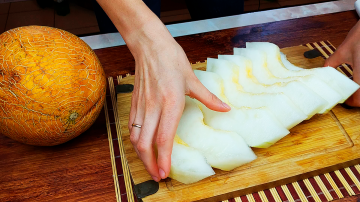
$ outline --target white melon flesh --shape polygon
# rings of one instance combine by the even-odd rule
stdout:
[[[263,68],[266,63],[266,56],[263,52],[255,50],[234,48],[234,55],[241,55],[251,60],[252,65],[247,66],[247,69],[251,68],[251,71],[247,70],[246,76],[250,78],[252,82],[251,83],[247,82],[250,80],[244,80],[239,77],[239,83],[243,86],[245,91],[257,93],[268,92],[282,92],[290,98],[292,102],[298,106],[308,117],[308,119],[317,113],[321,112],[329,103],[301,82],[297,80],[282,82],[273,83],[272,79],[273,80],[279,79],[273,75],[267,70]],[[254,83],[257,79],[259,83]]]
[[[237,132],[245,141],[250,147],[266,148],[272,145],[289,133],[289,131],[283,126],[279,122],[266,107],[257,109],[245,108],[238,108],[231,105],[223,93],[224,86],[223,81],[220,76],[212,72],[208,72],[195,70],[195,74],[203,85],[211,92],[218,97],[224,102],[228,103],[231,107],[231,111],[224,113],[211,110],[201,103],[197,102],[204,115],[204,123],[216,129]]]
[[[239,166],[254,160],[256,156],[251,149],[239,135],[233,132],[218,130],[205,125],[203,120],[204,118],[201,111],[193,99],[186,97],[184,110],[177,129],[178,136],[187,144],[191,147],[201,152],[205,157],[208,163],[213,167],[227,171],[231,170]]]
[[[287,96],[282,93],[262,93],[258,94],[246,92],[244,91],[242,86],[239,83],[239,72],[246,72],[239,69],[242,68],[245,70],[246,66],[246,62],[251,62],[245,58],[241,56],[235,55],[218,55],[219,59],[208,59],[207,66],[208,66],[207,71],[211,71],[218,74],[222,78],[224,82],[225,90],[225,94],[231,104],[237,107],[249,107],[253,108],[266,107],[271,111],[284,127],[290,129],[298,124],[302,121],[306,119],[307,117]]]
[[[252,63],[252,72],[253,74],[260,83],[264,84],[271,85],[275,83],[282,82],[281,79],[279,82],[279,78],[275,77],[269,70],[267,67],[267,58],[265,52],[257,50],[244,48],[234,48],[234,55],[239,55],[245,57],[251,61]]]
[[[336,91],[326,83],[316,76],[311,74],[306,75],[302,75],[301,73],[292,72],[285,68],[281,60],[280,50],[279,47],[274,44],[265,42],[255,42],[251,43],[246,43],[247,49],[253,49],[262,51],[266,53],[267,63],[267,68],[275,77],[279,78],[284,81],[299,80],[328,102],[328,105],[319,113],[325,113],[332,109],[343,97]]]
[[[185,143],[176,135],[174,141],[171,157],[171,167],[169,177],[185,184],[193,183],[215,174],[215,173],[211,167],[206,161],[205,157],[198,151],[190,147]]]
[[[287,60],[285,55],[281,53],[281,58],[283,65],[284,63],[285,68],[297,74],[305,75],[309,75],[310,74],[315,75],[330,86],[337,92],[342,96],[342,98],[339,103],[342,103],[346,101],[351,95],[359,89],[359,85],[355,82],[350,79],[346,76],[332,67],[321,67],[309,69],[303,69],[292,64]]]
[[[286,55],[284,53],[280,52],[281,60],[284,65],[285,68],[289,70],[296,71],[303,70],[305,69],[296,66],[288,61]]]

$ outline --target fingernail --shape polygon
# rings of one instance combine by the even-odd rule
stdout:
[[[165,178],[166,173],[160,168],[159,171],[159,173],[162,179],[166,179]]]
[[[152,176],[153,180],[157,182],[159,181],[158,177],[154,176]]]
[[[224,102],[222,102],[222,105],[225,107],[223,108],[230,109],[232,108]]]

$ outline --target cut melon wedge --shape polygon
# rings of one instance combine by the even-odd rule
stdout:
[[[222,79],[216,73],[200,71],[195,70],[195,73],[198,78],[203,84],[209,90],[223,101],[227,103],[231,106],[231,110],[225,113],[217,112],[210,110],[201,103],[197,102],[204,115],[204,122],[208,125],[214,128],[223,130],[234,131],[241,135],[248,145],[252,147],[267,148],[290,132],[283,126],[280,123],[272,113],[265,107],[254,109],[246,107],[237,108],[229,103],[223,92],[224,87]]]
[[[250,79],[241,79],[242,73],[239,74],[239,83],[243,86],[245,91],[256,93],[261,93],[266,92],[271,93],[282,92],[289,97],[293,103],[297,105],[308,117],[308,119],[317,113],[321,112],[329,103],[321,97],[312,90],[305,85],[300,81],[296,80],[284,82],[280,81],[274,84],[272,80],[279,80],[268,71],[264,70],[264,67],[266,63],[266,55],[261,51],[245,49],[234,48],[234,55],[239,55],[243,56],[247,58],[251,61],[252,65],[247,64],[247,69],[245,75]],[[256,83],[255,81],[259,81]],[[248,81],[252,81],[251,83]]]
[[[220,76],[212,72],[208,72],[195,70],[195,74],[203,85],[211,92],[223,101],[231,106],[231,111],[224,113],[211,110],[201,103],[197,101],[200,108],[204,115],[204,123],[216,129],[237,132],[245,141],[250,147],[266,148],[272,145],[289,133],[289,131],[283,126],[280,123],[270,111],[265,107],[256,109],[246,108],[238,108],[230,104],[224,94],[222,89],[226,89]]]
[[[258,94],[246,92],[244,91],[242,86],[238,82],[240,67],[236,63],[240,64],[244,68],[247,60],[241,56],[233,55],[219,55],[219,59],[208,59],[207,66],[207,71],[211,71],[219,75],[222,79],[224,83],[224,89],[225,95],[231,104],[237,107],[248,107],[252,108],[267,107],[277,119],[285,128],[289,129],[295,126],[307,118],[307,117],[287,96],[282,93],[262,93]]]
[[[284,53],[280,52],[281,58],[281,60],[285,68],[289,70],[294,71],[304,70],[305,69],[296,66],[288,61],[286,55]]]
[[[316,76],[311,74],[305,75],[299,74],[301,73],[292,72],[285,68],[281,60],[280,51],[279,47],[274,44],[269,43],[265,42],[256,42],[252,43],[247,43],[247,49],[253,49],[263,51],[266,55],[267,64],[266,68],[276,77],[284,81],[299,80],[328,102],[328,105],[319,113],[325,113],[331,110],[335,105],[341,101],[342,96],[330,86],[326,83]]]
[[[245,57],[251,61],[252,62],[252,66],[251,66],[253,74],[258,81],[259,82],[263,84],[271,85],[276,83],[283,82],[283,81],[278,78],[271,73],[267,67],[267,58],[265,52],[253,49],[243,48],[234,48],[234,55],[239,55]]]
[[[201,111],[193,99],[186,97],[184,110],[177,129],[178,136],[187,144],[191,147],[201,152],[205,157],[208,163],[213,167],[227,171],[231,170],[239,166],[254,160],[256,156],[251,149],[237,133],[233,132],[218,130],[205,125],[203,120],[204,118]]]
[[[171,167],[169,177],[185,184],[188,184],[196,182],[208,177],[214,175],[215,173],[211,167],[206,161],[205,157],[198,151],[190,147],[185,143],[176,135],[174,139],[174,142],[171,157]]]
[[[261,50],[266,51],[267,54],[271,54],[270,58],[280,64],[271,68],[275,68],[274,75],[276,71],[279,76],[283,75],[292,76],[305,76],[312,75],[318,78],[324,82],[334,90],[341,96],[340,103],[342,103],[348,98],[356,91],[359,89],[359,85],[355,82],[348,78],[343,74],[331,67],[322,67],[310,69],[304,69],[297,67],[289,62],[286,58],[285,55],[281,56],[279,47],[274,44],[270,43],[262,42],[257,42],[255,43],[247,43],[247,47],[255,48]]]
[[[330,86],[337,92],[342,96],[342,98],[339,102],[339,103],[343,103],[354,93],[358,90],[360,86],[355,82],[350,79],[346,76],[334,68],[332,67],[320,67],[318,68],[308,69],[294,70],[293,72],[299,73],[303,75],[313,74],[320,78],[321,80],[325,82]],[[291,68],[295,69],[293,65],[288,61],[287,62],[286,57],[282,57],[282,61],[283,61],[285,66],[287,69],[291,69]]]
[[[342,98],[339,103],[343,103],[344,102],[354,93],[358,90],[360,86],[355,82],[350,79],[349,78],[332,67],[319,67],[321,68],[316,68],[307,70],[303,70],[302,69],[301,74],[305,75],[314,73],[313,74],[315,75],[325,82],[335,90],[342,96]]]

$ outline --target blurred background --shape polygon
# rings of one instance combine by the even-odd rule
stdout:
[[[92,2],[89,0],[65,0],[60,4],[51,0],[0,0],[0,34],[10,29],[22,26],[31,25],[39,25],[55,27],[68,31],[76,35],[81,36],[99,34],[99,29],[95,14],[93,10]],[[181,22],[191,21],[191,17],[187,8],[185,0],[161,0],[161,19],[165,24],[169,24]],[[323,2],[329,0],[244,0],[244,12],[254,12],[260,10],[266,10],[292,6],[309,4]]]

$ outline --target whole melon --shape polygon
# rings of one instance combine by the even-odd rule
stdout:
[[[10,30],[0,35],[0,133],[22,143],[33,145],[48,146],[61,144],[78,136],[90,127],[98,116],[103,106],[106,94],[106,80],[104,71],[96,55],[86,43],[76,36],[68,32],[55,28],[40,26],[28,26]]]

